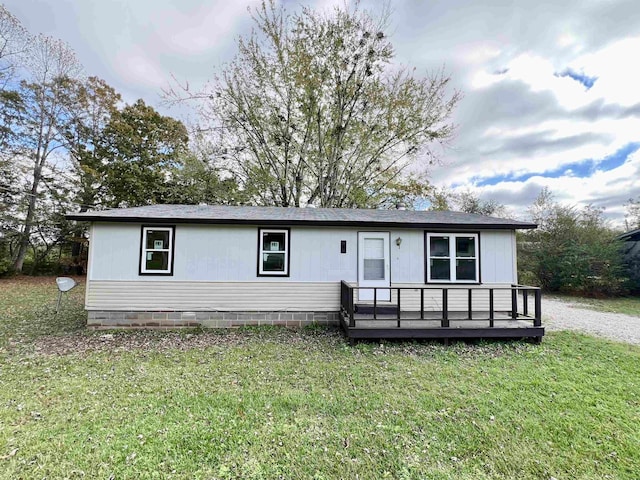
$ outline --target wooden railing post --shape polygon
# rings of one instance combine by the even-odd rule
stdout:
[[[401,326],[401,290],[399,287],[397,290],[397,327],[400,328]]]
[[[472,290],[470,287],[468,290],[468,319],[471,320],[472,320]]]
[[[512,319],[516,320],[518,315],[517,308],[518,310],[517,301],[517,287],[513,285],[512,286],[512,291],[511,289],[512,296],[511,315]]]
[[[528,289],[524,289],[523,292],[523,314],[526,316],[528,316]]]
[[[420,312],[420,319],[423,320],[424,318],[424,288],[421,288],[420,292],[421,292]]]
[[[490,327],[494,327],[494,290],[492,287],[489,291],[489,325]]]
[[[442,290],[442,314],[441,327],[449,327],[448,310],[448,289],[444,288]]]
[[[542,324],[541,320],[542,316],[541,307],[541,289],[538,288],[535,292],[535,308],[534,327],[540,327]]]
[[[355,327],[354,308],[354,289],[353,287],[349,287],[349,326],[351,327]]]

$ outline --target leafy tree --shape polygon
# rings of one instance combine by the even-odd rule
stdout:
[[[376,19],[358,6],[337,8],[325,15],[304,7],[292,15],[273,1],[264,1],[254,13],[255,30],[250,36],[239,40],[237,56],[221,73],[207,90],[198,94],[168,92],[170,98],[184,98],[197,102],[203,120],[208,123],[216,143],[224,151],[230,167],[254,202],[273,205],[290,206],[312,204],[324,207],[378,206],[393,203],[400,192],[407,166],[416,163],[423,172],[433,161],[431,146],[448,141],[454,129],[449,118],[459,98],[458,92],[447,94],[450,78],[441,71],[423,78],[393,64],[393,49],[386,32],[388,14]],[[407,196],[411,197],[415,185],[408,182]]]
[[[625,225],[628,230],[636,229],[640,229],[640,196],[636,199],[631,198],[624,205],[626,209],[625,220]]]
[[[549,189],[544,188],[529,210],[530,216],[538,225],[538,229],[518,235],[520,281],[526,283],[535,283],[549,291],[561,291],[590,296],[609,295],[619,294],[625,291],[626,281],[622,259],[620,242],[615,240],[615,233],[607,224],[603,216],[603,210],[590,205],[581,210],[557,203]]]
[[[179,166],[173,169],[171,177],[171,183],[167,199],[168,203],[189,204],[197,204],[240,205],[248,202],[247,192],[240,189],[237,180],[217,163],[217,149],[199,135],[196,135],[188,151],[184,153]]]
[[[84,212],[91,208],[100,206],[106,194],[103,176],[103,165],[111,159],[103,157],[108,149],[102,148],[105,141],[105,130],[117,108],[121,98],[119,94],[103,80],[96,77],[90,77],[73,81],[70,90],[70,97],[66,107],[67,119],[63,127],[64,144],[71,162],[70,173],[73,179],[72,199],[80,212]]]
[[[455,200],[456,210],[463,212],[491,216],[504,216],[506,213],[506,207],[493,199],[484,200],[469,190],[456,194]]]
[[[468,190],[458,193],[453,192],[445,187],[437,188],[433,187],[429,191],[426,197],[430,204],[430,210],[451,210],[469,213],[492,216],[507,216],[507,207],[492,199],[486,201],[470,190]]]
[[[186,128],[180,121],[160,114],[141,99],[133,104],[112,112],[110,118],[103,131],[100,145],[97,154],[103,161],[100,167],[105,189],[104,204],[111,207],[136,206],[165,202],[171,195],[171,172],[179,165],[188,145],[188,136]]]

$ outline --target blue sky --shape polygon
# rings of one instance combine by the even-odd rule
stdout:
[[[418,73],[445,68],[452,76],[454,86],[465,94],[453,118],[459,127],[450,146],[441,152],[442,165],[432,168],[429,175],[435,184],[461,190],[470,189],[508,205],[515,216],[521,216],[543,186],[549,186],[559,200],[576,205],[592,204],[605,207],[608,216],[619,223],[623,216],[623,202],[640,194],[640,71],[635,62],[640,50],[640,6],[636,0],[488,0],[481,2],[470,0],[429,1],[393,0],[390,32],[398,64],[414,67]],[[162,110],[160,92],[173,76],[197,88],[211,78],[216,68],[234,55],[236,38],[248,32],[252,24],[246,8],[257,3],[252,0],[7,0],[4,5],[33,33],[44,33],[66,40],[76,51],[88,74],[100,76],[120,91],[129,103],[140,97]],[[321,9],[344,3],[340,0],[286,2],[292,9],[301,3]],[[375,9],[379,2],[368,1],[362,5]]]

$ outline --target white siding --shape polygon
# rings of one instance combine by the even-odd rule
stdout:
[[[481,231],[480,238],[480,255],[481,279],[482,283],[516,283],[515,268],[514,262],[515,260],[515,233],[512,231]]]
[[[292,227],[290,235],[290,277],[258,277],[257,269],[258,226],[176,225],[174,276],[139,276],[141,224],[96,223],[92,226],[86,304],[89,309],[154,309],[303,310],[337,311],[339,282],[345,280],[355,284],[357,280],[357,233],[366,229],[347,228]],[[425,285],[424,230],[389,229],[390,241],[391,280],[393,285]],[[510,231],[480,231],[480,263],[482,284],[507,285],[515,282],[515,266],[514,233]],[[347,254],[340,254],[340,242],[347,240]],[[452,292],[450,306],[461,300]],[[433,300],[434,310],[439,302],[437,293]]]
[[[245,227],[202,225],[177,225],[175,235],[174,276],[139,276],[139,264],[141,229],[139,224],[97,224],[93,227],[92,248],[98,254],[93,254],[90,280],[130,280],[155,282],[168,281],[289,282],[328,281],[337,282],[341,280],[356,281],[357,257],[357,231],[350,229],[332,229],[292,228],[290,236],[291,264],[289,277],[257,277],[257,252],[258,238],[257,227]],[[340,254],[340,240],[347,240],[347,254]]]

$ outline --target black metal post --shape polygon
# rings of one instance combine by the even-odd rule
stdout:
[[[489,325],[490,327],[494,327],[494,290],[492,287],[489,291]]]
[[[399,287],[397,290],[397,327],[400,328],[401,326],[401,318],[400,320],[401,314],[401,290]]]
[[[377,319],[377,289],[378,288],[374,287],[374,299],[373,312],[373,316],[374,320]]]
[[[443,308],[442,314],[441,327],[449,327],[448,310],[448,289],[444,288],[442,290],[443,294],[442,295],[442,310]]]

